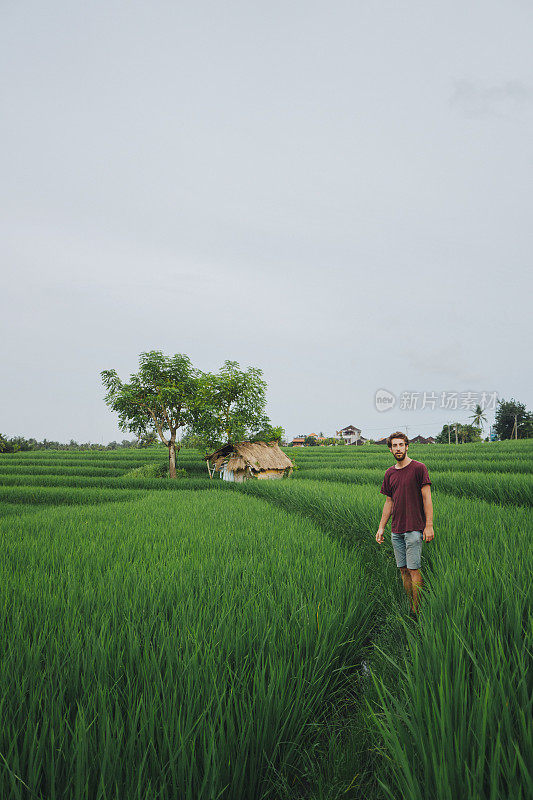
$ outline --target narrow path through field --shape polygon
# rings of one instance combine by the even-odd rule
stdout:
[[[375,614],[361,655],[346,683],[346,696],[344,705],[328,708],[328,718],[317,725],[309,742],[309,772],[292,787],[286,784],[283,800],[326,800],[358,798],[368,800],[383,796],[377,789],[375,767],[381,763],[371,751],[372,731],[368,724],[365,701],[366,694],[371,688],[370,669],[376,662],[376,643],[389,649],[388,655],[394,657],[401,648],[405,651],[405,642],[399,616],[408,610],[407,603],[400,589],[395,568],[389,553],[377,548],[372,534],[373,512],[369,509],[360,508],[361,514],[351,517],[309,502],[307,493],[299,498],[292,492],[281,491],[281,484],[254,481],[243,484],[229,484],[233,489],[262,499],[269,504],[280,507],[298,516],[311,519],[323,532],[349,549],[357,548],[361,555],[362,565],[368,576],[369,590],[375,594]],[[375,486],[365,487],[375,494]],[[412,624],[405,613],[406,624]],[[282,800],[281,793],[275,800]]]

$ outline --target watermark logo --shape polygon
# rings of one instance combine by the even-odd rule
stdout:
[[[396,402],[396,398],[393,393],[385,389],[378,389],[375,394],[375,408],[379,411],[387,411],[393,408]]]
[[[399,410],[419,410],[430,409],[461,410],[468,409],[474,411],[479,404],[482,411],[495,410],[498,397],[498,391],[484,391],[480,392],[468,391],[443,391],[439,392],[429,391],[401,391],[399,398]],[[383,389],[378,389],[375,394],[375,408],[379,411],[386,411],[392,409],[396,403],[396,396],[390,391]]]

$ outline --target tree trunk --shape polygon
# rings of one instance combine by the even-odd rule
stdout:
[[[171,441],[169,445],[169,477],[176,479],[176,451],[175,442]]]

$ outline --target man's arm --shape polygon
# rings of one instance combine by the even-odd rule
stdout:
[[[422,495],[426,521],[423,533],[423,541],[429,541],[434,538],[433,521],[433,508],[431,494],[431,486],[427,484],[421,487],[421,491]]]
[[[376,540],[378,543],[382,543],[384,538],[384,530],[386,526],[390,516],[392,512],[393,504],[392,498],[387,496],[384,506],[383,511],[378,530],[376,536]]]

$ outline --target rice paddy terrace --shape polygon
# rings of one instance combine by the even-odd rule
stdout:
[[[424,589],[420,624],[409,619],[388,536],[381,547],[374,542],[384,500],[379,491],[385,469],[393,463],[389,450],[380,446],[287,449],[297,468],[290,479],[229,484],[209,477],[200,453],[183,449],[177,463],[188,475],[175,481],[154,476],[167,455],[165,448],[83,453],[41,451],[0,455],[0,587],[2,616],[0,670],[0,797],[12,800],[261,800],[360,798],[366,800],[525,800],[533,795],[532,564],[533,440],[471,445],[410,445],[409,456],[427,464],[433,489],[435,541],[423,546]]]

